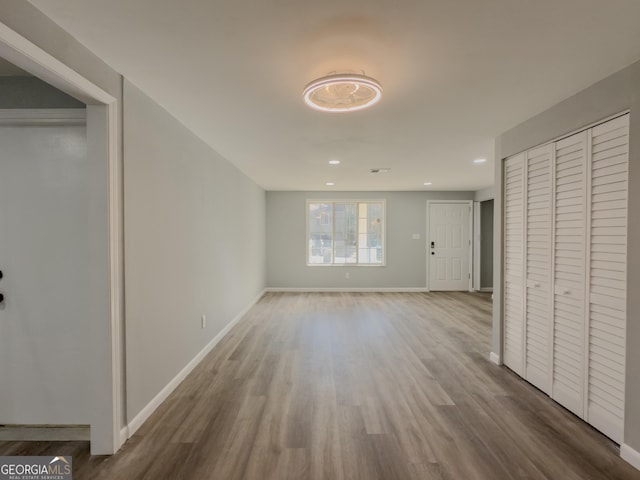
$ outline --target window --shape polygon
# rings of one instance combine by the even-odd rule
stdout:
[[[364,201],[348,200],[341,201],[307,200],[307,246],[307,265],[385,265],[385,200]]]

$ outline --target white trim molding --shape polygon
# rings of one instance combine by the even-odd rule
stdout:
[[[491,362],[499,366],[503,365],[502,364],[502,362],[501,358],[498,354],[494,352],[490,352],[489,359]]]
[[[426,288],[420,287],[408,287],[404,288],[386,287],[361,287],[363,288],[353,287],[338,288],[330,287],[268,287],[265,292],[291,292],[310,293],[333,292],[340,292],[347,293],[352,292],[356,293],[361,292],[394,293],[424,293],[429,291]]]
[[[120,445],[124,445],[124,444],[128,439],[130,436],[129,434],[130,430],[128,425],[123,426],[120,431],[120,436],[119,441],[120,439]]]
[[[481,291],[481,215],[481,205],[479,201],[473,201],[473,226],[471,235],[473,246],[473,250],[472,254],[473,258],[473,267],[472,272],[473,286],[473,290],[477,291]]]
[[[85,125],[87,116],[86,109],[80,108],[78,109],[0,109],[0,125],[5,126],[49,126],[62,125],[66,126],[75,125]]]
[[[620,447],[620,457],[627,462],[640,471],[640,452],[634,449],[627,444],[622,444]]]
[[[4,24],[0,22],[0,56],[13,64],[66,93],[88,104],[100,103],[109,104],[114,102],[115,98],[39,47]]]
[[[266,290],[263,290],[214,337],[159,393],[129,422],[127,426],[122,429],[120,433],[121,437],[131,438],[135,433],[143,424],[168,397],[178,386],[198,365],[204,358],[230,331],[247,313],[263,296]]]

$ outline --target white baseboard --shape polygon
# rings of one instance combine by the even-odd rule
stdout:
[[[256,297],[221,330],[191,361],[160,391],[121,431],[121,437],[124,433],[127,439],[131,437],[186,377],[244,316],[262,297],[267,289],[265,289]]]
[[[640,470],[640,452],[639,452],[626,444],[622,444],[620,448],[620,457],[637,469]]]
[[[308,288],[302,287],[271,287],[266,289],[267,292],[305,292],[309,293],[322,292],[343,292],[347,293],[352,292],[378,292],[385,293],[389,292],[408,293],[417,293],[428,292],[429,290],[425,288],[419,287],[396,288],[392,287],[379,287],[375,288],[363,287],[364,288],[357,287],[335,288],[331,287],[321,288],[312,287]]]
[[[130,435],[129,434],[129,427],[125,425],[125,426],[121,428],[120,433],[120,442],[119,449],[127,441]]]
[[[501,359],[499,355],[493,352],[491,352],[489,356],[490,361],[495,364],[498,365],[502,365],[502,363]]]
[[[483,292],[492,293],[493,291],[493,287],[483,287],[478,291]]]

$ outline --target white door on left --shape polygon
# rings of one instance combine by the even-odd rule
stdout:
[[[89,222],[90,195],[87,179],[90,170],[87,163],[86,126],[0,126],[0,269],[3,273],[0,284],[4,300],[0,305],[0,424],[90,424],[88,402],[82,399],[90,398],[89,369],[92,352],[83,338],[90,338],[92,325],[89,320],[90,284],[90,241]]]
[[[471,217],[472,201],[464,202],[428,202],[428,254],[429,290],[436,291],[456,291],[469,290],[471,284],[470,271],[471,231]]]

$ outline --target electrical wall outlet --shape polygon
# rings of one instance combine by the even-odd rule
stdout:
[[[206,316],[204,313],[201,317],[201,327],[202,329],[206,328]]]
[[[349,279],[350,278],[350,274],[351,273],[347,272],[345,274],[345,279]]]

